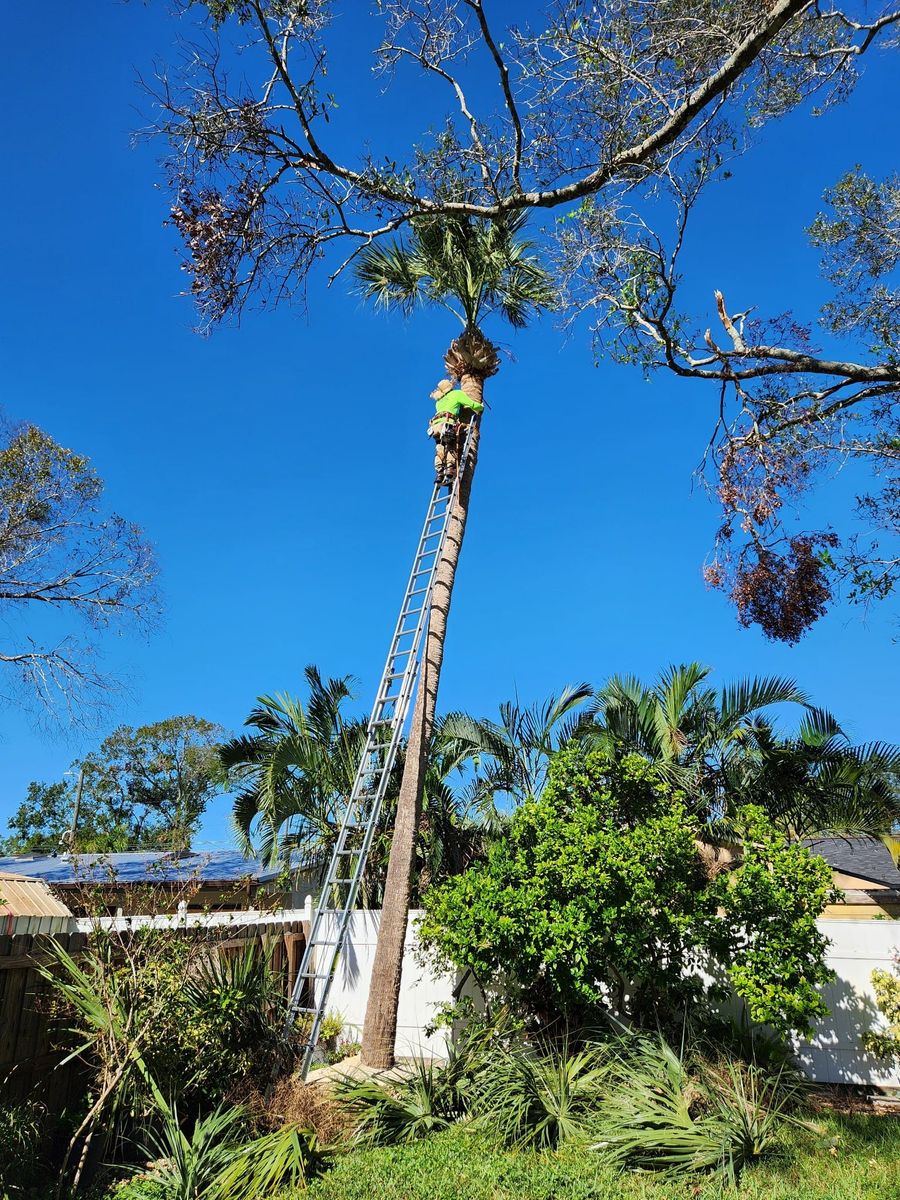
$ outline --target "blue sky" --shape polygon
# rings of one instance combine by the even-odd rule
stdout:
[[[237,730],[259,693],[300,689],[303,664],[359,678],[360,709],[367,708],[380,670],[430,486],[429,392],[442,373],[441,352],[455,331],[448,317],[424,312],[409,322],[369,311],[341,285],[313,284],[308,309],[246,315],[239,327],[195,335],[173,231],[163,226],[167,206],[152,144],[132,148],[132,132],[143,123],[136,75],[172,53],[175,30],[163,4],[49,1],[38,28],[25,5],[4,14],[3,104],[6,115],[0,399],[9,416],[33,421],[92,460],[106,484],[109,505],[145,528],[160,558],[166,618],[152,640],[110,637],[105,642],[105,666],[126,676],[130,690],[104,728],[88,735],[49,737],[11,705],[0,710],[0,824],[19,803],[30,779],[52,780],[117,722],[140,723],[190,711]],[[537,699],[567,683],[629,670],[648,677],[669,663],[696,658],[713,666],[717,682],[748,673],[787,673],[839,716],[854,737],[898,739],[896,625],[885,609],[867,617],[839,606],[796,648],[780,646],[740,627],[723,597],[705,590],[700,573],[717,514],[690,478],[708,436],[716,397],[693,384],[595,360],[584,329],[565,334],[548,319],[521,335],[494,330],[511,355],[490,385],[481,459],[451,621],[440,704],[489,715],[504,698]],[[900,111],[900,75],[885,56],[874,56],[852,101],[816,121],[797,115],[772,128],[698,213],[686,263],[688,293],[703,319],[712,319],[712,288],[723,288],[731,305],[811,319],[825,292],[804,233],[827,186],[858,161],[876,175],[896,169],[898,133],[885,114]],[[363,70],[369,22],[346,18],[332,79],[343,100],[335,136],[349,144],[375,96],[402,141],[414,106],[401,84],[384,99]],[[209,812],[199,842],[206,849],[230,844],[226,800]]]

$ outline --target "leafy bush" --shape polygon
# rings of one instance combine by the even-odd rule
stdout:
[[[354,1040],[342,1039],[337,1041],[333,1049],[326,1050],[324,1057],[326,1065],[334,1065],[358,1054],[361,1049],[361,1042]]]
[[[704,833],[685,796],[672,785],[661,768],[635,755],[612,765],[603,753],[570,748],[554,755],[543,796],[523,803],[513,814],[507,834],[491,846],[487,860],[426,893],[420,929],[424,945],[440,965],[468,969],[487,991],[511,993],[539,1026],[563,1016],[570,1025],[595,1022],[608,1009],[642,1024],[676,1026],[699,996],[719,997],[698,971],[701,954],[715,954],[755,1019],[765,1021],[780,1033],[805,1029],[824,1009],[816,987],[831,976],[824,964],[825,941],[814,924],[830,893],[830,869],[821,861],[777,834],[759,808],[740,810],[747,834],[742,863],[712,879],[698,848]]]
[[[554,1149],[564,1143],[586,1137],[594,1123],[596,1110],[608,1074],[603,1055],[593,1047],[569,1054],[567,1047],[558,1048],[544,1047],[543,1052],[519,1043],[509,1047],[498,1046],[488,1057],[483,1072],[478,1076],[475,1109],[486,1126],[497,1132],[509,1146]]]
[[[878,969],[873,971],[871,977],[878,1006],[886,1020],[888,1026],[884,1032],[868,1031],[863,1036],[864,1047],[872,1054],[900,1064],[900,953],[895,952],[892,972]]]
[[[717,895],[722,915],[713,930],[710,945],[727,968],[734,990],[745,1001],[750,1018],[758,1024],[767,1024],[781,1034],[811,1032],[812,1022],[828,1012],[818,988],[833,976],[823,962],[829,940],[817,929],[816,920],[832,894],[830,866],[797,843],[791,843],[773,826],[760,807],[748,805],[739,810],[737,822],[742,836],[742,859],[739,869],[719,876],[710,889]]]
[[[271,970],[267,950],[251,943],[229,958],[204,943],[167,928],[148,927],[136,930],[94,930],[88,945],[77,961],[59,945],[53,943],[50,961],[37,967],[54,988],[57,1017],[72,1057],[79,1057],[93,1075],[90,1107],[70,1139],[60,1167],[65,1177],[72,1166],[71,1186],[76,1188],[86,1165],[95,1135],[103,1140],[107,1150],[114,1139],[121,1141],[165,1096],[177,1099],[183,1110],[197,1110],[221,1100],[236,1083],[267,1075],[281,1025],[277,1018],[284,1002]]]

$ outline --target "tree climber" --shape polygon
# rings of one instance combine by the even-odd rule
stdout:
[[[428,426],[428,435],[435,439],[436,447],[435,459],[436,483],[451,487],[457,474],[467,426],[472,419],[483,411],[484,406],[480,401],[474,400],[464,391],[454,387],[450,380],[442,379],[430,396],[435,402],[435,413]]]

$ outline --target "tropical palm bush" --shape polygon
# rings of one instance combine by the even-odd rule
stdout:
[[[290,854],[291,869],[310,872],[323,871],[329,859],[366,738],[366,723],[345,713],[346,702],[353,699],[352,676],[324,680],[315,665],[306,667],[307,700],[285,695],[262,697],[244,724],[252,731],[230,740],[220,749],[223,764],[240,787],[234,803],[233,819],[244,853],[258,853],[265,863],[275,864],[283,854]],[[463,767],[465,748],[445,738],[439,721],[427,754],[423,811],[417,829],[415,864],[419,888],[464,868],[481,850],[486,829],[476,805],[450,785],[451,776]],[[402,744],[393,768],[364,873],[360,901],[370,907],[380,907],[393,821],[406,754]]]
[[[592,695],[591,684],[566,686],[558,695],[552,695],[544,702],[527,706],[510,700],[500,705],[499,720],[476,719],[462,712],[450,713],[441,726],[442,738],[460,760],[473,765],[474,777],[469,792],[473,804],[491,829],[503,827],[505,808],[540,795],[546,782],[550,760],[556,751],[577,736],[588,720],[583,706]]]
[[[313,867],[327,861],[345,800],[349,793],[365,737],[365,724],[344,714],[344,704],[353,697],[353,679],[349,676],[324,680],[316,667],[310,664],[304,671],[308,692],[306,702],[288,695],[262,696],[244,724],[253,732],[233,738],[221,747],[222,763],[240,787],[234,803],[233,820],[246,853],[258,852],[266,863],[275,863],[282,848],[296,848],[305,864]]]
[[[520,1041],[509,1046],[499,1046],[489,1055],[479,1078],[474,1110],[484,1125],[493,1130],[510,1146],[553,1150],[565,1143],[587,1139],[594,1125],[597,1107],[605,1091],[608,1074],[606,1056],[600,1047],[591,1045],[571,1053],[567,1045],[530,1045]]]
[[[145,1160],[158,1163],[155,1174],[168,1200],[205,1200],[212,1195],[219,1178],[232,1161],[236,1140],[246,1132],[246,1112],[240,1107],[219,1107],[204,1117],[198,1116],[186,1132],[182,1127],[177,1106],[160,1103],[159,1108],[159,1128],[148,1131],[140,1147]]]
[[[349,1076],[337,1081],[333,1090],[334,1099],[352,1114],[354,1119],[353,1138],[358,1142],[380,1145],[409,1142],[446,1128],[463,1117],[466,1111],[466,1093],[458,1076],[446,1067],[419,1058],[414,1063],[410,1074],[401,1080],[383,1083],[371,1078],[356,1079]]]
[[[166,1068],[166,1079],[173,1080],[173,1068],[177,1063],[182,1089],[206,1100],[222,1098],[237,1080],[266,1078],[276,1055],[286,1007],[281,981],[272,969],[273,944],[249,941],[231,953],[213,948],[194,963],[162,1028],[169,1028],[169,1039],[151,1037],[147,1053],[148,1065],[160,1079],[159,1069]]]
[[[578,732],[593,746],[603,748],[612,760],[635,751],[653,761],[691,798],[699,816],[721,836],[732,834],[729,822],[737,805],[758,804],[781,831],[795,840],[823,833],[877,835],[889,832],[900,818],[900,748],[884,743],[853,745],[831,713],[816,708],[793,680],[780,677],[744,678],[717,691],[708,685],[709,668],[696,662],[667,668],[649,688],[633,676],[613,676],[594,697],[594,725],[583,725]],[[801,706],[804,713],[796,734],[786,736],[778,732],[773,711],[786,704]]]
[[[733,1062],[692,1064],[690,1055],[676,1052],[662,1037],[640,1037],[631,1046],[624,1042],[622,1055],[608,1074],[609,1089],[597,1112],[595,1147],[626,1167],[682,1175],[716,1171],[730,1184],[736,1184],[744,1168],[776,1152],[793,1098],[792,1089],[757,1066]]]
[[[239,1106],[219,1107],[205,1116],[198,1116],[185,1131],[176,1106],[160,1102],[158,1106],[159,1130],[151,1131],[141,1146],[145,1157],[156,1161],[152,1176],[162,1187],[166,1200],[255,1200],[279,1190],[300,1187],[321,1168],[324,1160],[313,1135],[292,1125],[257,1137],[248,1136],[249,1124],[247,1111]]]

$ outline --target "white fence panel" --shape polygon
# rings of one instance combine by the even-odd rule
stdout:
[[[900,921],[819,920],[819,928],[832,941],[826,960],[837,978],[823,991],[831,1014],[819,1024],[812,1039],[795,1044],[796,1056],[805,1073],[818,1082],[900,1087],[900,1071],[866,1053],[861,1042],[865,1031],[884,1028],[884,1020],[877,1007],[870,976],[875,968],[891,969],[891,954],[900,948]],[[441,1056],[446,1051],[446,1034],[443,1029],[430,1036],[425,1033],[440,1007],[452,1001],[455,977],[438,975],[417,963],[415,921],[419,914],[411,912],[404,961],[395,1052],[399,1055]],[[342,1015],[349,1036],[361,1036],[381,911],[361,910],[352,916],[347,944],[339,962],[327,1008]]]
[[[440,976],[419,965],[416,959],[417,938],[414,924],[420,913],[410,912],[405,948],[395,1052],[399,1057],[418,1055],[440,1057],[446,1053],[446,1032],[442,1029],[429,1037],[425,1028],[433,1022],[440,1007],[452,1001],[455,979],[452,975]],[[343,1019],[346,1033],[357,1039],[361,1037],[381,914],[379,910],[360,910],[352,914],[347,941],[339,960],[328,1003],[328,1011],[339,1013]],[[332,927],[324,937],[333,936],[336,930]]]
[[[870,975],[875,968],[891,970],[891,955],[900,949],[900,922],[892,920],[851,920],[819,919],[818,928],[832,941],[826,960],[837,977],[822,992],[831,1014],[819,1024],[812,1039],[796,1046],[797,1057],[806,1074],[818,1082],[862,1084],[886,1087],[900,1087],[900,1071],[866,1053],[861,1039],[867,1031],[884,1029],[885,1022],[877,1006]]]

